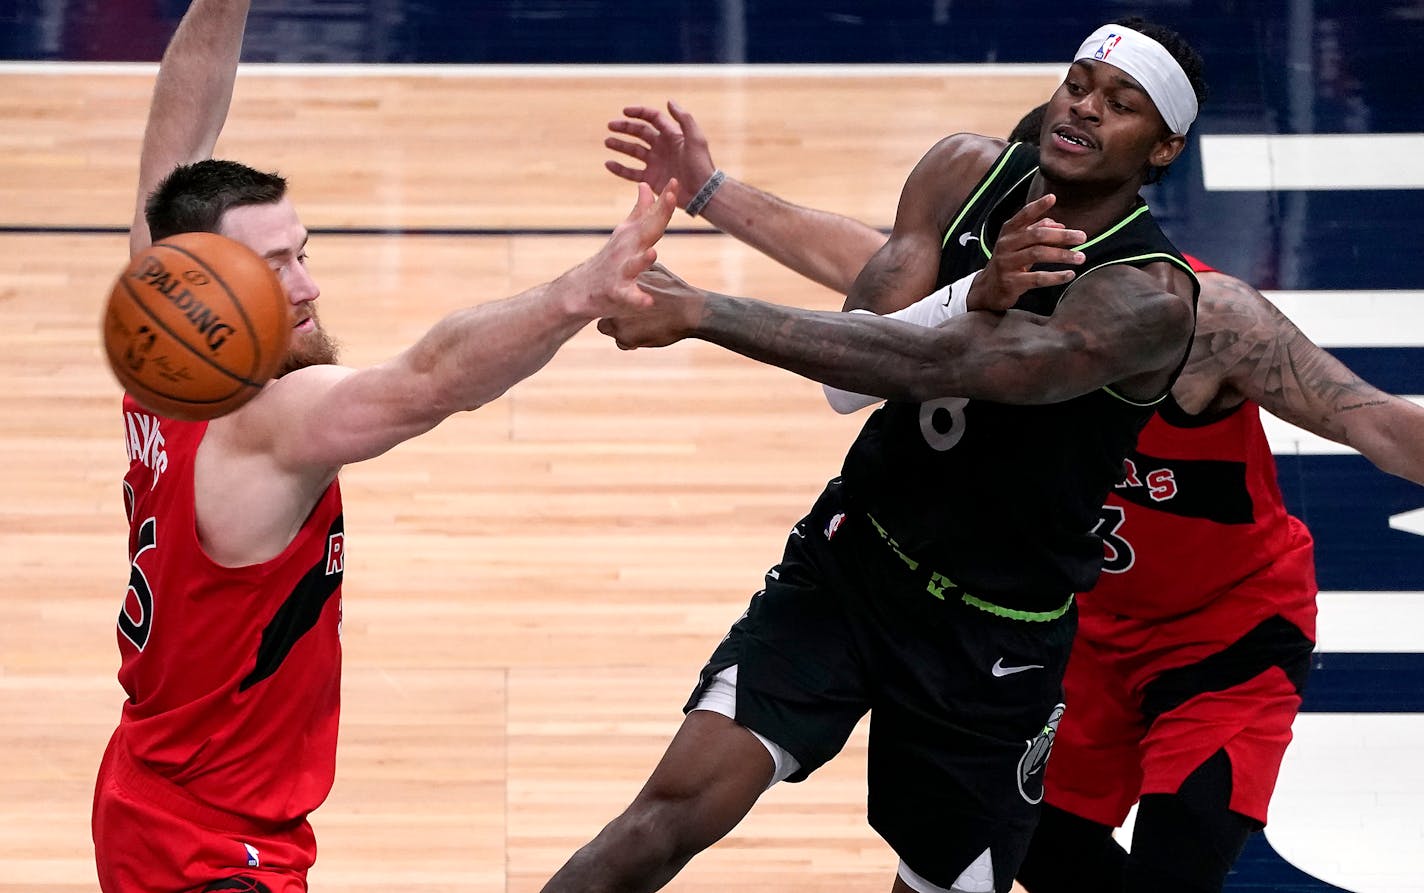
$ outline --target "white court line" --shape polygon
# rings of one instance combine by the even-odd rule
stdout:
[[[1422,134],[1202,135],[1201,146],[1204,180],[1207,191],[1334,190],[1379,190],[1424,189],[1424,133]]]
[[[1055,63],[846,64],[640,64],[618,65],[596,64],[339,64],[317,63],[243,63],[239,68],[240,76],[399,77],[426,78],[728,78],[751,77],[807,78],[968,77],[1004,76],[1038,78],[1062,78],[1067,66]],[[92,62],[0,62],[0,75],[155,75],[158,63]]]
[[[1424,826],[1417,808],[1424,793],[1424,763],[1418,759],[1419,742],[1424,734],[1424,714],[1303,713],[1294,721],[1294,740],[1286,751],[1265,834],[1281,857],[1314,876],[1354,893],[1415,893],[1424,889]]]

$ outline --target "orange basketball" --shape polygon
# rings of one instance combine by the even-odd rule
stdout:
[[[166,417],[192,421],[212,419],[233,411],[251,399],[276,373],[288,349],[292,326],[289,305],[275,273],[255,252],[235,241],[213,233],[193,232],[167,238],[137,254],[112,286],[102,322],[102,334],[109,366],[125,390],[144,407]]]

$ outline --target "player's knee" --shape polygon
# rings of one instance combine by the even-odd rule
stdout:
[[[1031,893],[1063,893],[1086,890],[1117,892],[1122,890],[1123,871],[1126,854],[1111,836],[1112,828],[1046,804],[1016,879]]]
[[[1204,810],[1200,805],[1181,795],[1146,795],[1141,800],[1132,848],[1124,873],[1124,889],[1133,893],[1219,893],[1226,877],[1256,824],[1246,817],[1230,811],[1224,804],[1214,810]]]

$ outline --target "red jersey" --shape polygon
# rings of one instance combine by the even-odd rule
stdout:
[[[1305,550],[1308,563],[1311,538],[1303,523],[1288,514],[1281,497],[1274,460],[1255,403],[1247,402],[1215,418],[1192,417],[1180,410],[1170,396],[1143,429],[1126,463],[1126,478],[1109,493],[1097,532],[1104,540],[1104,569],[1095,587],[1081,599],[1081,610],[1148,620],[1163,619],[1198,611],[1289,552]],[[1313,605],[1314,573],[1308,573],[1300,595]],[[1186,256],[1196,272],[1216,272],[1198,260]],[[1313,622],[1305,632],[1313,636]]]
[[[194,459],[208,423],[188,423],[153,415],[125,396],[123,417],[130,467],[122,485],[130,527],[131,573],[123,607],[118,616],[119,680],[128,696],[114,740],[132,757],[210,806],[259,822],[286,823],[305,816],[325,799],[333,782],[339,706],[341,585],[344,562],[344,539],[340,492],[335,481],[323,494],[291,543],[281,554],[261,564],[229,569],[212,561],[199,543],[195,514]]]

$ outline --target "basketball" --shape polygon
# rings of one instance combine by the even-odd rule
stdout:
[[[287,352],[291,331],[290,308],[278,279],[266,262],[246,246],[215,233],[191,232],[167,238],[138,253],[114,282],[102,320],[102,335],[108,362],[117,380],[138,403],[161,416],[188,421],[209,420],[230,412],[250,401],[277,372]]]

